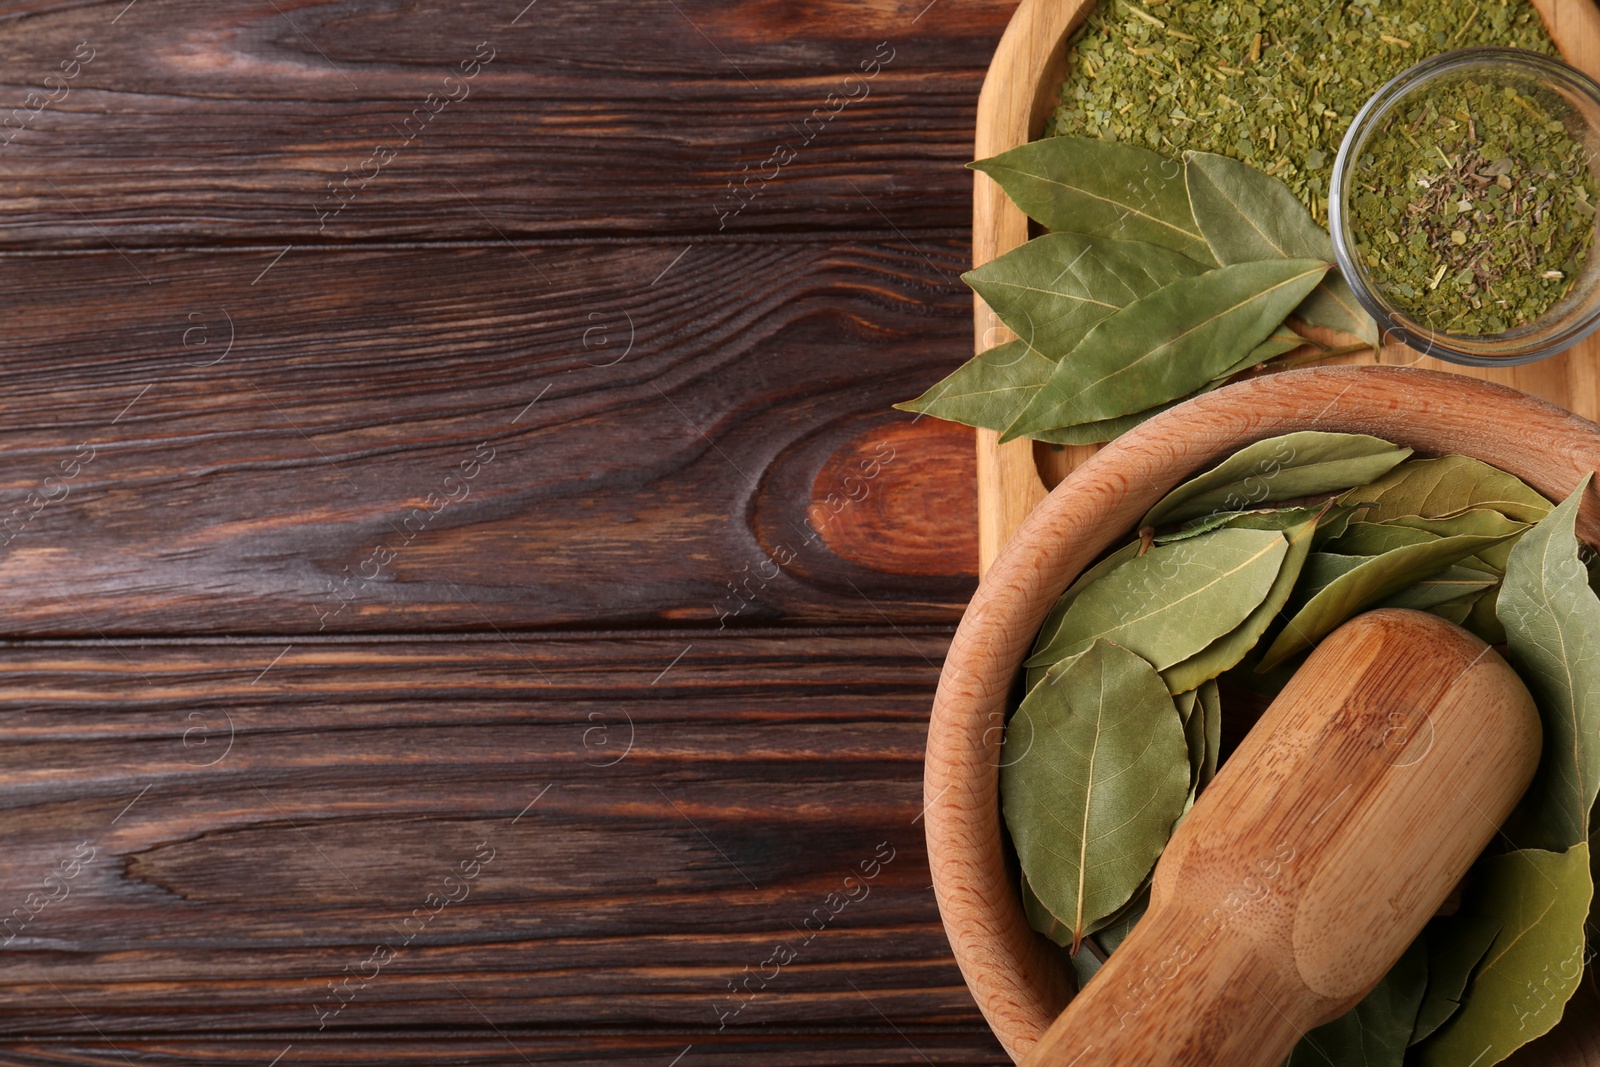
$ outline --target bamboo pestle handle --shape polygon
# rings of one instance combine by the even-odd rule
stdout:
[[[1279,1067],[1303,1033],[1348,1011],[1384,976],[1492,838],[1531,780],[1539,759],[1541,731],[1533,700],[1515,672],[1482,641],[1451,623],[1421,612],[1387,609],[1361,615],[1330,635],[1301,667],[1198,800],[1156,865],[1148,913],[1023,1061],[1024,1067],[1158,1066]]]

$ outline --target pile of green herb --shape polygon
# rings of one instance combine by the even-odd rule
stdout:
[[[1600,779],[1600,601],[1591,590],[1574,528],[1584,483],[1558,508],[1515,477],[1464,456],[1417,459],[1407,450],[1365,435],[1301,432],[1256,443],[1171,492],[1142,519],[1140,536],[1090,568],[1065,592],[1043,625],[1027,667],[1026,694],[1007,726],[1000,779],[1004,816],[1022,867],[1021,897],[1034,927],[1071,951],[1080,982],[1088,982],[1145,911],[1151,872],[1174,828],[1222,762],[1222,702],[1227,693],[1275,694],[1308,648],[1360,611],[1381,606],[1430,610],[1500,645],[1535,697],[1544,729],[1544,757],[1537,777],[1497,840],[1468,873],[1457,910],[1434,919],[1378,987],[1349,1014],[1306,1035],[1288,1063],[1293,1067],[1490,1067],[1557,1023],[1583,972],[1585,926],[1593,896],[1587,837]]]
[[[1037,141],[973,165],[993,177],[1024,212],[1051,231],[963,276],[1019,339],[980,354],[920,397],[899,407],[1001,432],[1004,439],[1027,437],[1060,445],[1108,441],[1157,412],[1298,348],[1317,358],[1376,344],[1376,326],[1332,267],[1332,241],[1282,182],[1240,162],[1213,154],[1189,152],[1181,162],[1140,148],[1100,140],[1060,137]],[[1289,318],[1329,329],[1354,339],[1342,350],[1315,345],[1289,325]]]
[[[1398,309],[1435,331],[1477,336],[1494,335],[1537,320],[1563,297],[1586,262],[1594,231],[1597,191],[1587,148],[1569,133],[1564,119],[1574,117],[1570,106],[1540,84],[1493,84],[1471,78],[1436,79],[1402,110],[1396,109],[1367,141],[1359,161],[1350,222],[1358,253],[1372,280]]]
[[[1171,154],[1192,150],[1223,154],[1258,167],[1283,180],[1324,225],[1330,167],[1351,119],[1374,91],[1402,69],[1434,54],[1475,45],[1503,45],[1554,54],[1556,50],[1528,0],[1331,0],[1163,0],[1139,5],[1123,0],[1101,0],[1071,43],[1068,74],[1053,125],[1054,134],[1106,138]]]

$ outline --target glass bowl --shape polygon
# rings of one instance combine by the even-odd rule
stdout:
[[[1356,115],[1337,154],[1330,184],[1329,209],[1330,227],[1338,266],[1359,300],[1377,322],[1385,341],[1399,340],[1425,354],[1460,364],[1494,366],[1528,362],[1564,351],[1600,326],[1600,214],[1585,220],[1597,230],[1581,270],[1564,295],[1540,317],[1493,335],[1470,335],[1445,332],[1419,320],[1392,302],[1363,266],[1356,246],[1362,234],[1352,231],[1352,197],[1363,191],[1363,157],[1371,140],[1395,110],[1419,101],[1430,89],[1452,81],[1471,81],[1535,92],[1567,112],[1558,115],[1570,137],[1586,149],[1590,172],[1600,176],[1600,84],[1557,59],[1524,50],[1486,47],[1448,52],[1412,66],[1381,87]]]

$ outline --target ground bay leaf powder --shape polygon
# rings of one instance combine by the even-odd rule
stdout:
[[[1107,138],[1173,155],[1189,149],[1223,154],[1253,165],[1286,182],[1322,226],[1327,224],[1327,192],[1334,156],[1355,113],[1382,84],[1408,66],[1439,53],[1483,44],[1558,53],[1529,0],[1259,0],[1168,0],[1138,4],[1123,0],[1101,0],[1070,43],[1068,72],[1050,134]]]

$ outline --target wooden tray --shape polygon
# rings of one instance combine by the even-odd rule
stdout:
[[[974,158],[987,158],[1039,137],[1056,103],[1056,93],[1066,71],[1066,40],[1092,9],[1094,0],[1022,0],[998,47],[979,97]],[[977,466],[980,574],[986,573],[993,559],[1030,511],[1072,467],[1095,451],[1095,445],[1057,449],[1023,439],[999,446],[997,432],[977,430]],[[1469,368],[1434,360],[1399,345],[1341,360],[1438,369],[1506,384],[1553,402],[1592,421],[1600,422],[1600,333],[1563,354],[1524,366],[1489,369]],[[1028,240],[1028,221],[990,177],[975,173],[972,262],[978,267]],[[1591,0],[1532,0],[1566,60],[1589,75],[1600,79],[1600,11]],[[980,298],[975,296],[975,350],[979,352],[1015,338]]]

